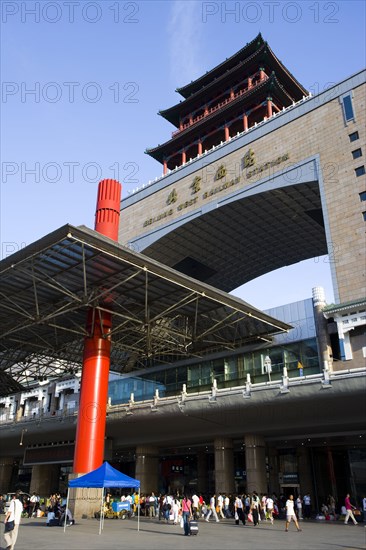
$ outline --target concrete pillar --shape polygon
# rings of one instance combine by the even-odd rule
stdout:
[[[202,451],[197,454],[197,487],[199,492],[203,494],[207,492],[208,485],[207,472],[207,457],[205,452]]]
[[[323,309],[326,305],[324,289],[321,287],[314,287],[312,291],[315,323],[317,336],[318,347],[321,364],[321,369],[332,371],[333,369],[333,360],[329,334],[328,333],[327,321],[323,314]]]
[[[145,493],[158,492],[158,476],[159,454],[157,447],[140,445],[141,446],[136,447],[136,461],[135,478],[139,480],[141,493]]]
[[[11,483],[13,468],[13,458],[9,457],[0,458],[0,494],[4,494],[12,490]]]
[[[271,97],[267,97],[267,118],[271,118],[273,113],[272,108],[272,99]]]
[[[268,451],[269,459],[269,486],[268,491],[271,495],[274,491],[278,495],[280,494],[279,477],[278,478],[279,469],[278,450],[273,447],[269,447]]]
[[[248,129],[248,118],[247,114],[244,114],[243,117],[243,127],[244,131],[247,131]]]
[[[247,486],[247,492],[257,491],[258,494],[267,492],[266,470],[265,457],[265,447],[264,438],[261,436],[250,434],[245,435],[245,452],[246,464]]]
[[[36,492],[38,494],[42,496],[47,497],[53,492],[58,491],[59,485],[59,477],[60,465],[56,464],[46,465],[34,465],[32,469],[32,474],[30,486],[30,493]]]
[[[307,493],[310,494],[312,502],[314,506],[313,482],[312,477],[311,462],[311,458],[308,449],[304,447],[300,447],[297,449],[298,469],[300,489],[300,492],[302,496]]]
[[[233,444],[232,440],[228,438],[218,438],[214,440],[215,463],[215,488],[216,494],[221,493],[231,493],[235,492],[234,473],[234,467]]]
[[[102,499],[104,495],[104,488],[71,488],[69,492],[69,507],[73,516],[77,520],[79,519],[94,518],[95,512],[100,512]],[[76,474],[74,473],[69,475],[69,480],[79,477],[82,474]]]

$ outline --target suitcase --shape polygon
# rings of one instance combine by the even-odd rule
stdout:
[[[198,526],[198,522],[194,520],[191,520],[189,524],[190,528],[191,535],[198,535],[199,530]]]

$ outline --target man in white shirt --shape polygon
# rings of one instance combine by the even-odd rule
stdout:
[[[23,511],[23,505],[19,498],[20,492],[19,490],[14,494],[8,510],[4,519],[4,525],[9,521],[14,521],[14,529],[8,532],[4,533],[4,537],[6,545],[6,550],[13,550],[18,536],[18,532],[19,526],[21,519],[21,515]]]
[[[215,519],[216,522],[219,522],[218,516],[217,516],[215,504],[216,500],[216,496],[215,494],[211,497],[210,502],[210,509],[205,519],[208,523],[211,515],[213,515]]]
[[[267,516],[273,526],[273,516],[274,502],[272,498],[267,496],[265,504],[267,512]]]
[[[289,495],[289,497],[287,501],[286,502],[286,526],[285,530],[287,533],[289,525],[291,521],[294,521],[297,531],[301,531],[297,519],[294,509],[294,504],[293,495]]]

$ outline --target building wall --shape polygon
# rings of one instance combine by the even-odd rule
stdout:
[[[293,184],[301,177],[301,162],[315,157],[319,160],[316,172],[312,178],[319,181],[328,247],[329,259],[331,265],[336,301],[349,301],[365,295],[365,245],[364,236],[365,222],[363,218],[364,203],[360,201],[359,193],[365,190],[365,176],[356,177],[355,168],[364,164],[364,156],[353,160],[352,151],[361,147],[365,155],[365,93],[364,74],[360,73],[350,79],[266,122],[238,139],[234,149],[233,140],[215,151],[204,156],[122,202],[120,241],[127,244],[164,226],[168,226],[171,222],[198,210],[203,213],[212,201],[230,194],[235,190],[283,171]],[[355,120],[346,124],[340,97],[352,89]],[[251,176],[252,169],[277,160],[277,164]],[[250,154],[250,149],[255,158],[255,164],[244,169],[245,155]],[[227,171],[226,177],[216,180],[217,171],[223,163]],[[195,193],[192,185],[196,177],[200,177],[200,191]],[[359,131],[359,140],[350,143],[349,134]],[[175,191],[176,202],[169,203]],[[292,166],[299,165],[295,171]]]

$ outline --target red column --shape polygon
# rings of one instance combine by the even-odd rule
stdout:
[[[202,142],[200,141],[198,141],[198,155],[202,155]]]
[[[226,124],[224,128],[225,134],[225,141],[228,141],[230,139],[229,128]]]
[[[167,162],[164,158],[163,165],[163,175],[166,175],[167,173]]]
[[[243,123],[244,131],[247,131],[248,129],[248,118],[247,114],[244,114],[243,117]]]
[[[234,91],[232,88],[230,91],[230,99],[234,99],[234,94],[235,96]]]
[[[267,97],[267,118],[270,118],[272,115],[272,99],[271,97]]]
[[[248,89],[251,89],[252,87],[252,78],[250,77],[248,77]]]
[[[87,314],[86,329],[87,335],[84,341],[84,350],[80,397],[73,469],[75,473],[87,473],[102,465],[104,457],[104,448],[109,371],[110,363],[110,348],[111,314],[90,308]],[[118,240],[118,233],[120,212],[121,184],[115,180],[104,180],[99,183],[97,205],[95,219],[95,230],[116,241]]]
[[[264,80],[266,75],[265,74],[265,73],[263,68],[259,68],[260,81]]]
[[[181,163],[182,165],[186,163],[186,151],[184,150],[183,149],[181,159]]]

